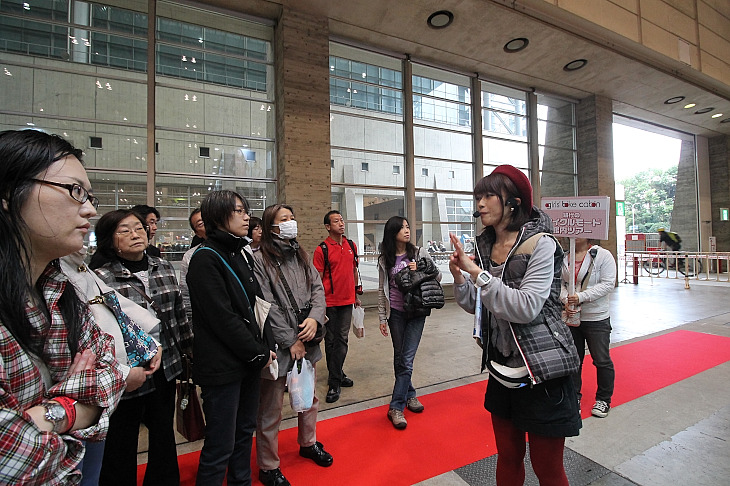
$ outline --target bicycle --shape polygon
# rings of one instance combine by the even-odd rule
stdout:
[[[686,254],[682,255],[667,253],[663,253],[661,257],[653,257],[647,260],[644,260],[642,265],[645,271],[652,275],[658,276],[666,270],[677,270],[684,275],[688,277],[693,277],[702,272],[702,262],[696,258],[688,258]]]

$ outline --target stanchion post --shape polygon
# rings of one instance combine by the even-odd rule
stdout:
[[[634,285],[638,285],[638,278],[639,266],[638,258],[635,254],[633,257],[633,283]]]

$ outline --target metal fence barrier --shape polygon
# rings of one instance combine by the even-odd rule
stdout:
[[[639,277],[684,279],[688,289],[690,280],[725,282],[730,282],[730,252],[705,252],[642,251],[638,252],[625,252],[624,263],[624,279],[620,282],[638,284]]]

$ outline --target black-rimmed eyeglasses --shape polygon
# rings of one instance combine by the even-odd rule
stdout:
[[[76,201],[82,204],[89,201],[95,209],[98,209],[99,203],[99,199],[89,193],[84,187],[77,183],[67,184],[44,180],[36,179],[31,179],[35,182],[59,187],[67,189],[69,191],[69,195]]]

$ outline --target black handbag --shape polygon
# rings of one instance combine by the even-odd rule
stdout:
[[[311,302],[307,302],[303,308],[299,308],[296,302],[290,287],[285,277],[278,261],[276,263],[276,269],[284,287],[293,310],[298,324],[302,324],[307,317],[308,317],[311,310]],[[314,337],[310,341],[304,342],[305,346],[311,346],[318,345],[323,340],[325,333],[325,327],[321,324],[317,322],[317,330]]]

